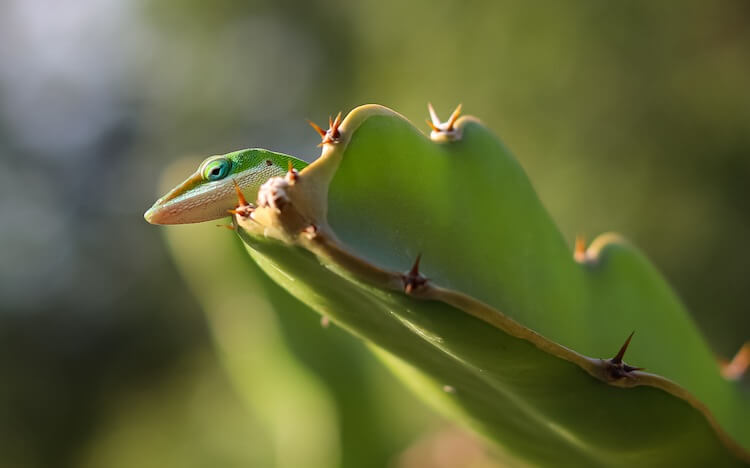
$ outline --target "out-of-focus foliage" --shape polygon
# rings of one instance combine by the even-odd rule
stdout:
[[[102,431],[135,431],[155,417],[159,433],[172,433],[167,424],[191,418],[187,403],[170,416],[168,402],[190,401],[207,410],[194,417],[196,426],[174,450],[211,442],[209,426],[224,428],[226,407],[209,402],[231,390],[220,379],[214,358],[194,359],[213,350],[202,311],[168,257],[160,232],[142,220],[142,212],[154,200],[159,172],[176,157],[218,153],[253,145],[314,157],[318,137],[306,127],[304,116],[316,120],[363,102],[379,102],[399,109],[413,121],[422,121],[428,99],[443,113],[459,102],[494,129],[520,158],[547,207],[568,236],[618,230],[644,249],[676,287],[719,355],[730,356],[750,334],[750,288],[746,287],[750,229],[750,97],[746,82],[750,72],[750,7],[746,1],[580,2],[575,4],[498,2],[363,2],[79,0],[62,4],[41,0],[5,0],[0,7],[0,253],[0,466],[73,466],[116,445]],[[262,453],[237,453],[234,439],[208,450],[212,462],[258,460]],[[207,380],[211,395],[188,401],[179,395]],[[365,357],[363,375],[380,382],[385,376]],[[410,418],[381,411],[382,428]],[[253,421],[238,419],[232,424],[252,435]],[[167,422],[140,408],[164,408]],[[289,341],[324,339],[312,332]],[[407,448],[407,437],[391,445]],[[304,333],[284,325],[285,333]]]

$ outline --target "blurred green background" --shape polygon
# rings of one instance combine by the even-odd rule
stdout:
[[[316,317],[263,281],[229,232],[212,227],[155,228],[141,217],[156,197],[161,173],[175,160],[258,146],[314,159],[318,137],[306,124],[305,117],[322,123],[328,115],[373,101],[393,108],[423,127],[429,100],[444,117],[460,102],[496,132],[516,154],[566,238],[618,230],[642,248],[673,283],[719,356],[731,356],[750,335],[748,272],[750,256],[750,5],[747,1],[577,2],[410,1],[348,2],[145,0],[2,0],[0,10],[0,467],[126,467],[295,466],[297,455],[310,453],[309,466],[490,467],[483,444],[434,415],[382,369],[361,344],[334,326],[321,328]],[[245,276],[266,287],[244,291]]]

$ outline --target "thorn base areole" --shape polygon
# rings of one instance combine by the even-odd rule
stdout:
[[[446,122],[442,122],[439,118],[434,108],[431,103],[428,103],[428,110],[430,115],[430,119],[426,119],[427,123],[431,129],[430,138],[434,141],[452,141],[460,139],[461,135],[459,131],[455,126],[457,120],[461,113],[462,104],[459,104]]]
[[[252,204],[248,203],[237,182],[233,180],[234,187],[238,198],[238,204],[235,209],[227,210],[229,214],[240,216],[246,218],[250,216],[254,210],[254,206]]]
[[[324,130],[312,121],[308,120],[308,122],[313,129],[321,136],[322,140],[318,146],[323,146],[326,144],[330,144],[337,143],[341,137],[339,129],[342,121],[342,112],[339,112],[334,120],[329,115],[329,126],[328,130]]]
[[[412,267],[407,273],[403,275],[402,280],[404,287],[404,291],[406,294],[410,294],[427,283],[427,279],[419,271],[419,267],[421,259],[421,253],[418,254]]]
[[[630,366],[623,361],[624,356],[628,348],[634,334],[634,330],[628,337],[615,356],[608,360],[603,360],[606,366],[605,371],[608,378],[612,380],[617,380],[624,377],[628,378],[632,378],[632,372],[642,370],[645,368]]]

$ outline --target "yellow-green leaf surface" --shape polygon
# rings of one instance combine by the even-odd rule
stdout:
[[[301,300],[382,349],[388,359],[410,382],[454,413],[459,414],[521,460],[551,466],[611,465],[739,465],[747,461],[750,438],[750,398],[737,384],[723,379],[708,347],[677,297],[646,258],[627,243],[611,235],[597,239],[578,263],[539,201],[524,172],[498,139],[475,119],[461,118],[453,131],[431,140],[395,112],[379,106],[362,106],[346,117],[335,141],[324,146],[322,157],[298,174],[270,181],[259,193],[259,205],[251,217],[234,217],[252,256],[267,273]],[[611,365],[599,358],[611,358],[632,330],[637,330],[625,360],[647,370],[612,376]],[[401,275],[421,252],[421,272],[429,281]],[[411,280],[411,295],[402,291]]]

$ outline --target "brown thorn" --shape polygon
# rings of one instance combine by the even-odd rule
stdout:
[[[340,134],[338,129],[341,123],[342,116],[342,112],[340,111],[337,115],[335,119],[330,126],[329,130],[330,132],[331,138],[334,140],[340,137]]]
[[[416,258],[414,263],[408,274],[411,276],[417,276],[420,274],[419,271],[419,267],[422,255],[422,253],[419,253]]]
[[[462,105],[460,102],[459,104],[449,118],[447,128],[448,131],[452,131],[455,123],[461,113]]]
[[[236,230],[235,229],[234,226],[230,225],[222,224],[217,224],[216,227],[221,227],[226,228],[232,231]]]
[[[327,131],[322,130],[322,129],[312,122],[308,120],[311,126],[316,129],[321,136],[322,140],[318,147],[324,146],[325,144],[332,143],[336,142],[340,136],[339,127],[342,122],[342,112],[339,112],[335,119],[329,116],[329,127]]]
[[[418,254],[412,267],[402,278],[404,285],[404,291],[406,294],[410,294],[417,288],[424,285],[427,280],[424,276],[422,276],[419,270],[420,263],[422,254]]]
[[[616,364],[621,364],[625,353],[629,345],[634,334],[634,330],[629,336],[620,349],[616,355],[610,361],[611,363]]]
[[[578,262],[584,262],[586,259],[586,242],[584,237],[580,234],[576,236],[574,252],[574,259]]]
[[[738,380],[744,376],[750,367],[750,342],[746,342],[735,355],[730,362],[720,363],[722,376],[730,380]]]
[[[311,127],[317,131],[323,139],[326,135],[326,131],[325,131],[320,127],[316,124],[310,120],[307,120]]]
[[[646,369],[642,367],[635,367],[627,365],[623,365],[623,369],[627,372],[630,373],[628,372],[641,371]]]
[[[616,355],[611,359],[602,361],[605,366],[604,370],[607,378],[612,381],[622,379],[620,378],[636,379],[636,375],[631,374],[635,371],[645,370],[644,368],[631,366],[623,362],[624,355],[635,332],[631,332],[631,333]]]
[[[238,206],[242,207],[247,206],[249,206],[249,204],[246,200],[236,180],[237,179],[232,179],[238,199]]]

